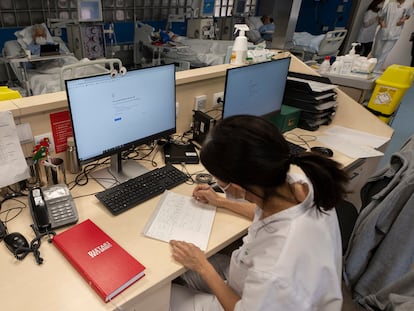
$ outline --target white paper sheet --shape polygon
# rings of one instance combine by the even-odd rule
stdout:
[[[371,134],[365,132],[347,128],[340,126],[333,126],[324,132],[324,134],[332,135],[338,138],[342,138],[353,142],[353,144],[364,145],[369,146],[373,148],[377,148],[381,146],[391,139],[390,138]]]
[[[0,112],[0,188],[16,183],[29,177],[29,171],[19,140],[12,113],[8,111]]]
[[[165,191],[160,200],[156,209],[149,220],[144,230],[144,235],[153,238],[167,242],[171,240],[180,240],[195,244],[201,249],[205,251],[207,248],[212,226],[214,220],[216,209],[214,206],[197,202],[191,197],[168,191]]]
[[[342,137],[338,137],[331,135],[324,136],[317,136],[317,140],[323,143],[331,148],[336,150],[352,158],[364,158],[382,156],[383,153],[375,149],[370,146],[366,145],[357,144],[352,141]]]

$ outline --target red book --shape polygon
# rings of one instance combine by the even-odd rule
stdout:
[[[102,298],[106,303],[129,286],[145,275],[144,273],[145,267],[113,240],[103,231],[98,226],[88,219],[57,235],[53,239],[54,244]]]

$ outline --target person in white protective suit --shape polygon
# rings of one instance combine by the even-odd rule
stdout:
[[[374,71],[380,71],[384,70],[383,66],[386,59],[399,38],[401,34],[405,21],[409,19],[412,13],[413,9],[411,1],[409,3],[405,0],[391,0],[385,4],[383,8],[379,13],[379,23],[380,27],[376,35],[373,51],[373,57],[377,58],[377,64]]]

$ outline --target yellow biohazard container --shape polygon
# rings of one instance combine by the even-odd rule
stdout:
[[[0,86],[0,101],[13,99],[22,97],[18,91],[14,90],[11,89],[6,86]]]
[[[384,123],[389,123],[407,90],[411,87],[414,77],[414,68],[400,65],[390,65],[376,81],[376,85],[373,93],[367,106],[367,108],[381,119]]]

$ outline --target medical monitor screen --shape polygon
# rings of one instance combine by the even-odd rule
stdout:
[[[286,81],[289,70],[290,57],[253,64],[246,66],[231,68],[227,70],[224,97],[223,118],[235,115],[245,114],[269,117],[276,115],[280,112],[285,90]]]
[[[78,0],[78,20],[81,22],[92,22],[101,21],[103,20],[102,15],[102,5],[100,0]]]
[[[150,67],[129,71],[124,75],[119,74],[113,77],[109,74],[70,80],[65,82],[75,142],[80,163],[84,164],[161,138],[166,138],[176,131],[175,69],[173,64],[154,67]]]

